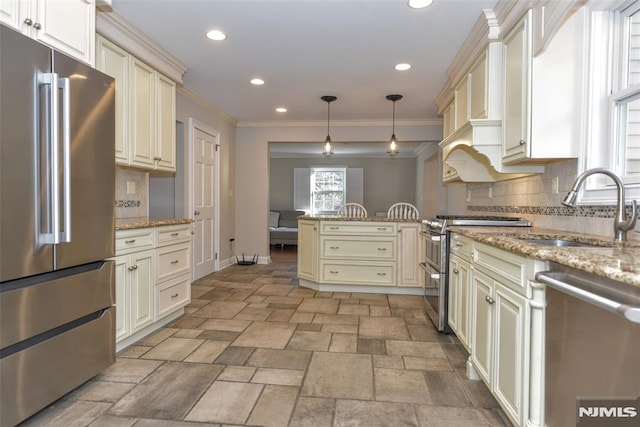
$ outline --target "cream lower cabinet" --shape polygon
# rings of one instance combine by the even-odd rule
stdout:
[[[115,280],[116,290],[116,342],[121,341],[152,324],[154,320],[154,296],[155,274],[154,257],[155,259],[153,229],[144,229],[122,230],[116,232]]]
[[[116,285],[116,341],[119,341],[143,329],[154,322],[154,250],[149,250],[115,257]]]
[[[321,221],[320,228],[319,255],[320,259],[319,270],[319,282],[333,284],[346,284],[380,286],[392,286],[396,283],[397,255],[397,223],[363,222]]]
[[[297,257],[298,277],[312,281],[317,281],[318,273],[318,221],[313,221],[298,220],[298,246]],[[299,249],[304,247],[304,251]]]
[[[176,225],[124,230],[117,230],[116,235],[115,278],[116,298],[116,342],[120,344],[118,350],[154,331],[166,323],[165,318],[171,320],[170,314],[176,317],[176,312],[190,302],[191,274],[191,224]]]
[[[178,225],[174,226],[156,227],[156,240],[157,244],[156,255],[156,277],[155,290],[156,300],[155,320],[161,319],[189,303],[190,299],[191,279],[191,225]]]
[[[471,309],[471,279],[472,275],[471,256],[472,240],[457,233],[451,233],[451,243],[449,265],[449,284],[448,307],[448,322],[453,331],[468,351],[471,347],[470,338],[470,333],[471,323],[470,319]]]
[[[397,226],[398,230],[397,247],[398,245],[397,270],[397,285],[402,286],[412,286],[419,287],[424,285],[424,272],[419,266],[419,260],[424,260],[424,245],[420,236],[420,232],[422,227],[421,223],[403,223],[399,222]]]
[[[471,326],[470,332],[471,354],[470,361],[478,376],[484,381],[511,421],[518,426],[539,425],[543,413],[540,371],[544,373],[543,362],[544,345],[543,336],[539,333],[544,327],[544,295],[538,292],[539,287],[531,281],[533,276],[542,267],[543,263],[477,242],[473,246],[473,256],[470,289],[471,300],[470,304]]]

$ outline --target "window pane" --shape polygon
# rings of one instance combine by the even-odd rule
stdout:
[[[626,164],[625,163],[626,171],[625,176],[636,176],[640,175],[640,98],[627,103],[626,126],[626,143],[623,149],[625,154]]]
[[[332,170],[322,169],[313,171],[312,181],[312,196],[313,204],[312,209],[313,213],[318,213],[325,214],[336,213],[340,206],[344,205],[345,199],[345,170],[341,168]]]
[[[636,13],[629,18],[629,53],[628,76],[628,86],[632,86],[636,84],[640,83],[640,13]]]

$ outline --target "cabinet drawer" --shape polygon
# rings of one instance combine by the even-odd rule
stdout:
[[[464,259],[470,260],[471,256],[472,244],[472,240],[466,237],[456,233],[451,233],[451,245],[450,250],[452,254],[455,254]]]
[[[140,228],[142,229],[120,230],[116,231],[115,235],[116,251],[116,256],[122,255],[144,250],[151,249],[154,247],[154,228]]]
[[[158,247],[179,243],[190,241],[191,237],[191,224],[183,224],[185,225],[162,226],[156,228],[156,241]]]
[[[357,221],[351,221],[347,222],[341,221],[321,221],[321,234],[326,235],[371,235],[375,236],[388,235],[395,235],[397,231],[395,222],[379,222]]]
[[[346,237],[321,237],[321,258],[336,258],[340,259],[349,258],[363,258],[375,260],[382,260],[395,261],[396,257],[396,237],[374,238],[344,236]]]
[[[531,289],[528,283],[527,274],[529,263],[527,258],[487,245],[476,242],[474,246],[474,265],[484,273],[523,296],[530,297]]]
[[[379,285],[384,286],[393,285],[396,277],[396,263],[388,262],[384,262],[374,263],[362,261],[360,262],[354,261],[352,262],[321,262],[320,273],[320,281],[324,283],[354,284],[363,285]]]
[[[156,293],[156,320],[158,320],[165,316],[186,305],[190,302],[190,275],[186,274],[168,281],[155,287]]]
[[[158,248],[156,249],[157,257],[157,274],[156,276],[157,284],[169,278],[184,274],[190,272],[190,266],[191,262],[190,255],[190,243],[182,243]]]

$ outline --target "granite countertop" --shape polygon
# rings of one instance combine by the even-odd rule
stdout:
[[[153,227],[171,225],[188,224],[194,221],[188,218],[160,218],[138,217],[133,218],[116,218],[115,225],[115,230],[121,230]]]
[[[638,287],[640,287],[640,241],[617,242],[611,237],[567,232],[533,227],[529,228],[513,227],[454,227],[450,230],[466,236],[477,241],[537,259],[549,261]],[[562,239],[598,245],[593,247],[562,247],[546,246],[521,240],[524,239]]]
[[[379,216],[372,216],[361,218],[342,217],[335,215],[305,215],[297,217],[300,219],[306,220],[325,221],[343,221],[366,222],[405,222],[420,223],[423,219],[408,219],[390,218]]]

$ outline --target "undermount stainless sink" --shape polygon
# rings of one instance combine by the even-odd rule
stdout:
[[[599,245],[582,242],[575,241],[562,239],[528,239],[520,239],[526,242],[548,246],[561,247],[599,247]]]

